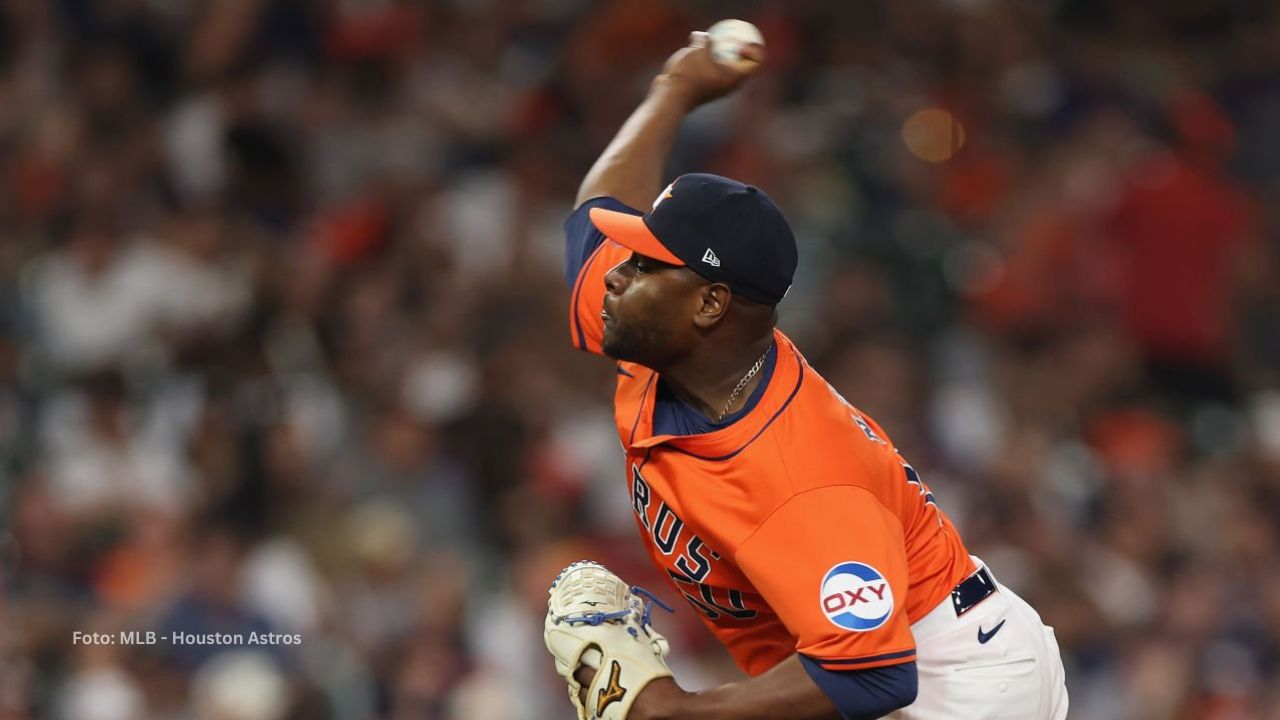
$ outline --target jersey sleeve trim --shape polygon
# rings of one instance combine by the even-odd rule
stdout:
[[[572,340],[576,349],[590,352],[582,325],[579,309],[579,301],[584,281],[590,269],[598,258],[606,243],[601,243],[593,251],[577,276],[571,299],[570,308],[571,319],[573,323],[574,332]]]
[[[805,655],[804,656],[825,669],[839,671],[872,668],[912,662],[916,660],[916,648],[909,649],[900,651],[870,655],[857,658],[839,659],[816,658]]]
[[[895,710],[908,706],[917,699],[919,685],[918,668],[914,662],[857,670],[831,670],[821,667],[807,656],[799,654],[801,663],[811,679],[831,700],[842,717],[848,720],[866,720],[884,717]]]
[[[643,215],[640,211],[630,207],[614,198],[601,196],[586,201],[573,210],[565,221],[564,226],[566,244],[565,249],[565,271],[566,283],[572,287],[588,257],[607,239],[590,218],[590,211],[599,208],[632,215]]]

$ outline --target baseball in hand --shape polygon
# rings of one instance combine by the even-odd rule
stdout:
[[[748,21],[735,19],[727,19],[716,22],[707,31],[708,46],[712,57],[716,62],[733,68],[741,73],[748,74],[756,71],[760,64],[757,60],[742,56],[741,51],[748,46],[755,45],[764,46],[764,39],[758,28]]]

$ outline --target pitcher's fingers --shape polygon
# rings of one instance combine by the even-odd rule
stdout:
[[[689,42],[689,46],[698,48],[708,46],[709,42],[709,35],[704,31],[695,31],[690,34]]]
[[[580,685],[579,696],[579,700],[585,708],[588,703],[590,686],[596,671],[582,664],[574,673],[575,678]]]

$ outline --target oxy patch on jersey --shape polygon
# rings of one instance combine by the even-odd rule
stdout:
[[[893,593],[883,574],[870,565],[854,561],[846,561],[836,565],[827,572],[822,582],[820,592],[820,604],[822,611],[829,621],[840,628],[857,632],[865,632],[882,626],[892,614],[894,603]]]

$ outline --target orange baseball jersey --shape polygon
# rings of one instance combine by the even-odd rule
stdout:
[[[932,494],[876,423],[845,401],[807,362],[783,332],[774,330],[776,358],[768,383],[753,407],[733,423],[712,432],[695,435],[653,435],[653,412],[659,378],[656,372],[632,363],[618,362],[614,417],[626,458],[629,492],[638,528],[655,563],[747,673],[756,676],[798,651],[830,670],[854,670],[914,661],[915,644],[910,628],[976,569],[957,532],[935,503]],[[632,254],[621,246],[602,239],[582,263],[572,288],[570,326],[573,343],[581,349],[600,354],[603,329],[601,317],[605,274]]]

